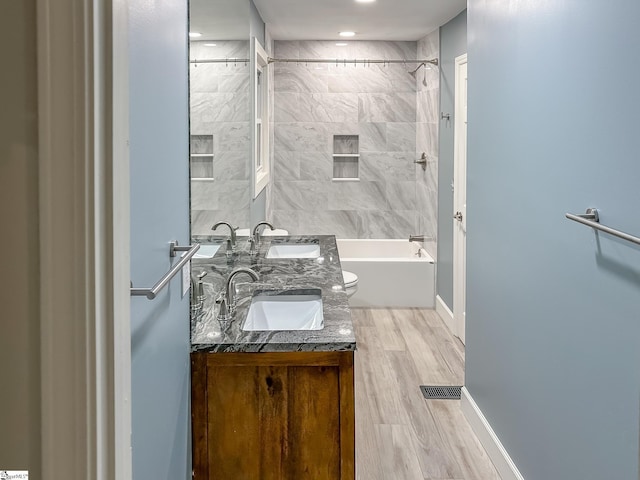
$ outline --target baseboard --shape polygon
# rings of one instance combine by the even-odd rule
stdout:
[[[472,428],[497,470],[502,480],[524,480],[518,469],[476,403],[471,396],[466,387],[462,387],[461,408],[465,416]]]
[[[454,318],[453,313],[438,294],[436,297],[436,311],[440,316],[450,331],[454,336],[457,336],[454,322]]]

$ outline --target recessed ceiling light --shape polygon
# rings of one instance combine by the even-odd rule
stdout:
[[[214,43],[205,43],[204,46],[209,47],[215,47],[218,45]]]
[[[343,47],[348,45],[348,43],[343,42],[339,42],[335,44],[336,46]]]
[[[194,38],[201,37],[202,35],[202,33],[196,32],[189,32],[189,36],[190,38]]]
[[[339,32],[339,35],[343,37],[351,37],[355,36],[355,32],[351,31],[341,31],[343,32]]]
[[[361,3],[371,3],[377,1],[375,0],[356,0],[356,2]]]

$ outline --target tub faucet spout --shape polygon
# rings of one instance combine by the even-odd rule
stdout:
[[[420,242],[424,242],[425,240],[425,236],[423,235],[410,235],[409,237],[409,241],[411,242],[413,241]]]

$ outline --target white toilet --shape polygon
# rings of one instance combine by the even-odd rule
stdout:
[[[349,298],[357,292],[358,276],[351,272],[343,270],[342,273],[346,292]]]

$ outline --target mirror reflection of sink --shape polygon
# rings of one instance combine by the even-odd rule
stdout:
[[[198,250],[192,258],[199,259],[212,259],[220,247],[220,245],[208,244],[202,244]]]
[[[246,320],[242,328],[245,331],[263,331],[312,330],[321,330],[324,325],[322,296],[319,288],[301,291],[279,292],[277,294],[259,293],[252,298]]]
[[[272,244],[268,250],[265,258],[318,258],[320,255],[320,248],[318,244],[312,244]]]

